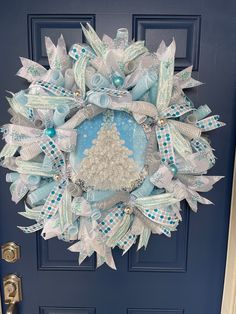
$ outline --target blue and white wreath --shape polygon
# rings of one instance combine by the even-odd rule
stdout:
[[[18,227],[26,233],[31,233],[43,229],[41,234],[44,239],[56,237],[64,241],[74,242],[68,249],[74,252],[79,252],[79,263],[96,251],[97,257],[97,266],[107,263],[110,267],[116,269],[112,254],[112,248],[117,246],[125,253],[138,240],[138,249],[147,247],[151,233],[171,236],[171,232],[176,230],[181,218],[181,201],[186,200],[190,208],[196,212],[198,203],[211,204],[209,200],[199,195],[199,192],[208,192],[221,177],[204,175],[216,163],[213,152],[205,133],[224,125],[219,119],[218,115],[209,116],[211,110],[206,104],[196,108],[183,90],[202,84],[191,77],[192,66],[174,75],[175,41],[167,47],[163,41],[155,53],[149,52],[142,41],[128,41],[128,30],[124,28],[118,29],[114,40],[105,34],[101,40],[89,23],[86,28],[82,25],[83,32],[88,44],[73,44],[68,54],[62,35],[55,46],[48,36],[45,40],[50,69],[47,69],[36,62],[21,57],[22,67],[16,74],[30,82],[29,88],[13,94],[7,99],[10,105],[11,123],[4,125],[1,129],[6,143],[0,154],[2,166],[12,170],[6,176],[6,181],[11,183],[10,190],[14,203],[25,198],[25,211],[20,214],[37,222],[27,227]]]

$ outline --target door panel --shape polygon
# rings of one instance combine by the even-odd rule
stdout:
[[[174,36],[177,44],[176,51],[175,70],[181,70],[192,65],[194,71],[198,70],[199,60],[200,31],[201,21],[201,16],[193,15],[190,16],[186,15],[153,15],[133,15],[132,19],[133,31],[133,37],[137,40],[145,40],[147,48],[151,51],[156,51],[157,47],[163,39],[169,46]]]
[[[85,38],[82,32],[81,25],[80,23],[90,23],[95,28],[95,14],[78,14],[72,15],[68,14],[62,15],[57,15],[53,14],[47,15],[39,14],[35,15],[29,13],[28,18],[29,49],[30,58],[43,65],[44,66],[48,66],[48,61],[44,41],[45,36],[50,37],[55,43],[62,33],[69,48],[75,43],[78,42],[85,43]]]
[[[235,139],[235,120],[236,53],[235,18],[236,4],[229,0],[227,5],[219,0],[212,2],[208,0],[183,0],[176,2],[164,0],[153,0],[146,2],[139,0],[110,2],[104,1],[52,0],[48,2],[36,2],[27,0],[8,2],[1,5],[0,21],[1,57],[0,93],[2,105],[0,120],[1,125],[9,121],[8,106],[5,100],[5,90],[17,91],[28,87],[26,82],[14,75],[20,67],[18,56],[29,57],[47,67],[44,36],[50,36],[54,43],[62,32],[69,47],[73,43],[86,41],[81,32],[80,23],[89,22],[101,36],[105,33],[114,37],[117,28],[124,27],[129,29],[130,39],[145,40],[148,48],[155,51],[162,39],[169,43],[174,36],[177,44],[176,71],[193,64],[193,76],[206,84],[187,93],[196,105],[209,104],[214,114],[219,113],[228,126],[211,133],[212,146],[216,149],[218,161],[210,174],[227,176],[206,196],[214,202],[215,206],[199,206],[199,211],[196,215],[184,207],[182,215],[184,219],[170,240],[162,236],[153,236],[146,251],[137,252],[135,247],[122,257],[119,250],[114,251],[114,256],[118,270],[114,271],[105,266],[96,270],[96,261],[93,256],[81,265],[77,264],[77,255],[66,250],[69,244],[55,239],[45,241],[38,235],[26,235],[16,228],[17,225],[25,225],[27,221],[16,212],[22,211],[23,203],[14,206],[10,198],[9,186],[5,182],[6,170],[0,169],[1,178],[0,193],[0,242],[16,241],[21,247],[21,260],[14,264],[1,263],[1,277],[14,272],[23,277],[23,301],[19,308],[19,313],[30,314],[169,314],[216,314],[220,313],[227,239]]]
[[[94,271],[96,268],[96,263],[94,255],[91,258],[87,259],[79,266],[78,261],[76,254],[71,254],[71,252],[67,251],[68,243],[58,243],[59,241],[55,238],[48,241],[44,241],[38,233],[37,240],[37,260],[38,270],[64,270],[89,271]]]
[[[129,265],[129,271],[138,272],[187,272],[188,239],[189,217],[189,210],[187,207],[182,213],[183,222],[178,228],[178,232],[172,234],[171,242],[169,238],[160,236],[152,237],[150,241],[146,250],[142,250],[138,251],[134,248],[129,253],[128,259]]]

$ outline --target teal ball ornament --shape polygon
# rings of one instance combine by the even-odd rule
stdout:
[[[124,80],[123,77],[117,75],[113,75],[112,79],[112,83],[116,86],[114,87],[118,87],[117,88],[122,86],[124,84]]]
[[[45,134],[50,137],[52,138],[53,137],[56,135],[56,131],[55,128],[48,128],[46,129],[45,130]]]
[[[171,173],[172,171],[173,176],[176,176],[178,172],[178,169],[176,165],[174,164],[170,164],[169,166]]]

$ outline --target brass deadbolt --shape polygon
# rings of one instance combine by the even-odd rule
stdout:
[[[18,260],[20,259],[20,247],[16,244],[13,242],[9,242],[2,245],[1,252],[2,250],[2,259],[9,263],[14,263]]]

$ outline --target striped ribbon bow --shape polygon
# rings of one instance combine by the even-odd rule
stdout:
[[[68,179],[68,175],[66,167],[65,159],[63,153],[59,149],[56,143],[49,137],[44,137],[40,142],[40,148],[51,162],[53,169],[56,173],[54,180],[58,182],[53,189],[52,189],[47,198],[44,205],[43,204],[42,210],[38,218],[38,222],[33,225],[28,227],[24,227],[18,226],[20,229],[26,233],[31,233],[39,230],[43,228],[46,221],[54,216],[57,212],[59,205],[62,200],[64,192],[69,181]]]
[[[45,130],[38,129],[31,127],[22,126],[13,124],[6,124],[0,129],[3,133],[3,137],[7,143],[14,145],[21,146],[36,144],[42,141],[45,137]],[[76,130],[69,130],[58,127],[52,130],[55,134],[53,142],[55,142],[61,151],[70,152],[75,148],[77,135]]]
[[[180,104],[174,104],[164,109],[158,110],[158,114],[156,119],[155,124],[156,135],[159,147],[161,158],[162,163],[166,164],[170,164],[175,163],[175,156],[174,149],[178,149],[178,144],[180,141],[183,147],[187,147],[184,149],[188,150],[187,142],[181,134],[186,135],[190,132],[190,137],[195,138],[200,136],[200,130],[196,126],[178,121],[173,119],[178,118],[187,113],[193,110],[191,103],[187,102]]]

